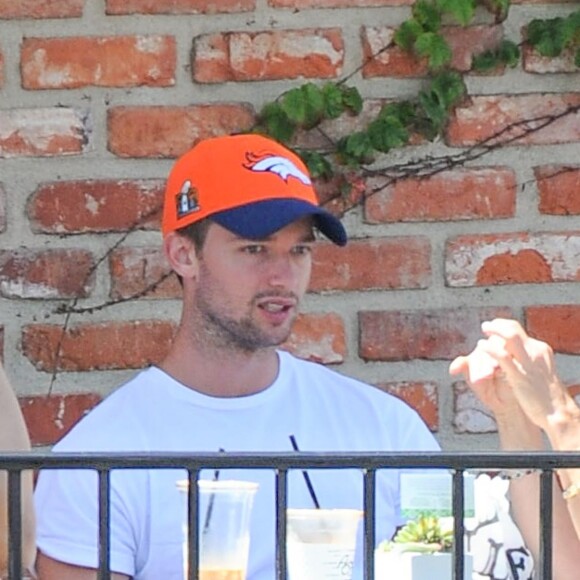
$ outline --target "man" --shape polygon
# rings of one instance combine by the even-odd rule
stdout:
[[[303,451],[399,451],[438,450],[438,444],[416,413],[404,403],[374,388],[313,363],[302,361],[275,348],[288,338],[311,274],[315,229],[341,247],[348,240],[341,222],[319,206],[306,167],[296,155],[272,140],[256,135],[240,135],[203,140],[176,162],[167,181],[162,229],[165,255],[184,286],[181,322],[169,353],[159,366],[146,369],[110,396],[77,425],[54,449],[61,451],[230,451],[291,451],[291,434]],[[111,566],[116,578],[169,580],[182,578],[182,506],[175,484],[184,474],[175,470],[113,472],[111,479]],[[40,476],[36,496],[38,515],[38,572],[41,580],[94,579],[97,565],[97,499],[95,474],[81,470],[44,471]],[[227,476],[256,480],[260,485],[254,506],[248,579],[273,580],[275,567],[274,476],[270,470],[248,471]],[[309,471],[321,507],[362,507],[363,477],[358,471]],[[397,470],[383,470],[377,481],[377,540],[389,538],[402,522],[399,512],[399,483]],[[313,507],[301,473],[291,472],[289,480],[289,504],[294,507]]]
[[[516,452],[543,450],[544,446],[542,431],[546,434],[555,450],[580,450],[580,411],[556,374],[552,350],[547,344],[529,336],[516,320],[496,319],[482,323],[482,330],[485,336],[469,355],[459,357],[450,364],[451,374],[464,374],[472,390],[494,414],[502,449]],[[553,579],[558,580],[575,580],[578,576],[578,557],[580,542],[574,528],[580,532],[580,469],[559,469],[558,474],[563,491],[555,481],[553,505],[554,533],[553,546]],[[539,551],[539,473],[531,472],[510,482],[511,510],[528,547],[537,558]]]

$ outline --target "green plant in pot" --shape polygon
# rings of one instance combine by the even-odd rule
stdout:
[[[410,552],[428,553],[445,552],[451,552],[453,541],[453,529],[444,530],[438,517],[426,515],[421,515],[417,519],[407,522],[396,534],[393,540],[383,541],[379,546],[379,550],[387,551]]]
[[[408,522],[398,531],[393,539],[384,541],[379,544],[375,554],[375,579],[382,580],[395,577],[399,580],[452,580],[452,561],[453,531],[450,518],[441,519],[435,516],[423,514]],[[464,579],[470,579],[472,574],[472,559],[471,555],[465,555],[464,566]],[[449,526],[445,525],[445,520],[449,521]]]

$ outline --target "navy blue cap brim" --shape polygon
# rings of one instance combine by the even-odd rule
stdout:
[[[216,213],[208,217],[223,227],[241,237],[249,239],[264,239],[291,223],[308,215],[313,216],[315,226],[320,232],[337,245],[344,246],[347,242],[347,234],[340,220],[323,208],[302,200],[284,198],[259,201]]]

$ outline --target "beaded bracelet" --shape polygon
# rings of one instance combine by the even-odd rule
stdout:
[[[511,469],[507,470],[501,470],[496,473],[496,476],[502,479],[507,480],[514,480],[519,479],[525,476],[535,473],[537,471],[534,469]]]
[[[567,500],[574,498],[576,495],[580,494],[580,483],[573,483],[565,489],[562,494],[563,498]]]

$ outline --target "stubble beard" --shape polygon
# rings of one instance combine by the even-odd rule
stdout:
[[[280,328],[275,332],[267,332],[259,327],[249,314],[237,320],[223,312],[218,311],[208,299],[212,289],[204,289],[198,288],[196,299],[196,305],[199,316],[198,322],[201,326],[199,334],[194,330],[198,335],[203,336],[207,346],[211,344],[215,347],[224,350],[232,350],[245,353],[254,353],[259,350],[278,346],[286,341],[290,335],[294,318],[284,331]],[[255,302],[260,297],[255,297],[249,307],[250,311],[255,308]]]

